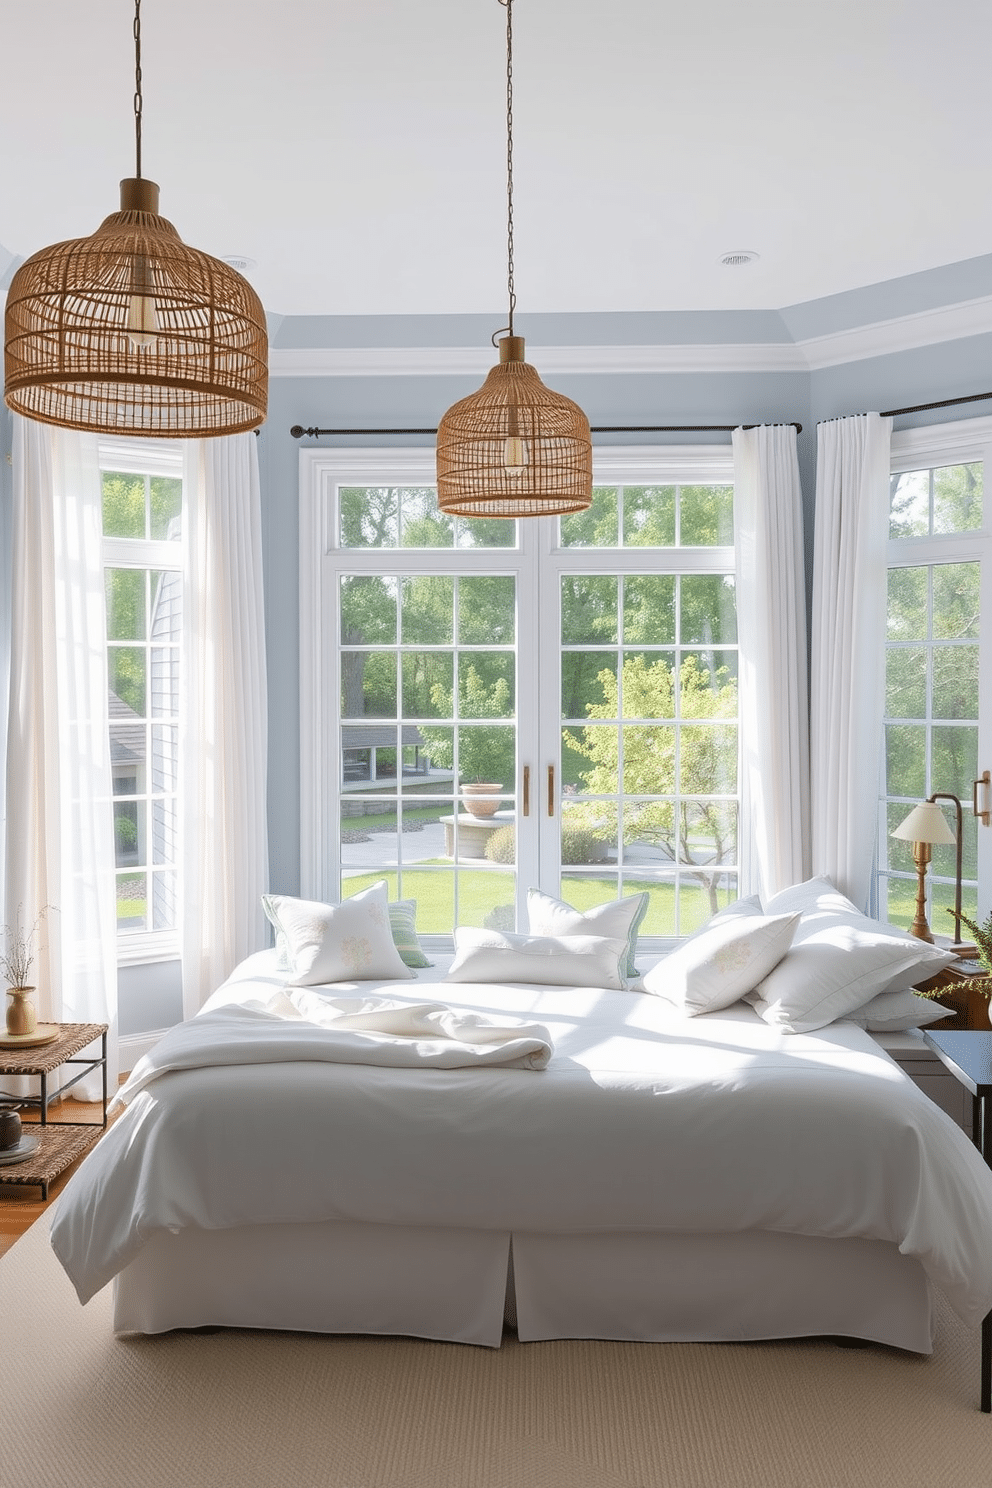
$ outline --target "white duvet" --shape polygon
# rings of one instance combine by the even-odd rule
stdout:
[[[689,1233],[755,1230],[888,1240],[919,1261],[965,1321],[975,1324],[992,1308],[992,1174],[958,1127],[923,1095],[865,1032],[846,1022],[809,1035],[781,1034],[740,1003],[722,1013],[688,1020],[661,999],[634,992],[417,982],[336,985],[325,990],[335,1000],[387,995],[393,1005],[434,1003],[507,1026],[538,1023],[555,1048],[547,1068],[407,1067],[323,1061],[310,1049],[253,1036],[249,1063],[220,1063],[209,1017],[193,1020],[183,1033],[183,1067],[146,1072],[127,1095],[127,1109],[87,1158],[57,1203],[51,1243],[84,1302],[130,1262],[154,1231],[329,1220],[561,1233],[669,1230]],[[250,959],[208,1003],[205,1013],[231,1002],[265,1004],[283,985],[270,952]]]

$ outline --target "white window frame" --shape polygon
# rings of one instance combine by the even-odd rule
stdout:
[[[377,573],[423,567],[423,549],[339,549],[336,544],[337,487],[352,485],[436,486],[436,462],[433,447],[381,449],[304,449],[299,456],[300,728],[300,851],[301,895],[320,901],[333,894],[338,874],[338,845],[326,830],[340,772],[337,719],[338,677],[333,606],[326,602],[324,569],[346,552],[350,571]],[[517,548],[458,548],[430,550],[437,571],[499,573],[502,559],[511,556],[521,579],[518,615],[520,634],[548,637],[551,617],[537,615],[536,597],[538,569],[557,601],[559,575],[580,568],[587,573],[619,571],[616,553],[637,552],[641,573],[650,552],[649,572],[735,574],[735,547],[648,549],[558,547],[556,520],[520,519]],[[598,447],[594,452],[594,484],[735,484],[733,453],[730,445]],[[518,714],[533,716],[539,736],[550,741],[561,729],[560,706],[550,689],[539,699],[537,682],[542,662],[538,647],[521,649],[518,673]],[[553,818],[544,812],[535,841],[535,853],[547,861],[559,827],[557,811]],[[541,799],[548,760],[532,758],[531,795]],[[739,809],[737,873],[748,859],[747,826]],[[536,879],[537,862],[517,862],[518,878],[523,887]],[[674,942],[658,937],[654,949],[663,949]],[[522,778],[515,782],[516,799],[522,799]],[[528,751],[525,744],[517,750],[522,765]],[[738,803],[740,799],[740,764],[738,760]]]
[[[98,447],[99,472],[111,471],[143,476],[177,478],[183,481],[183,524],[186,520],[186,474],[184,450],[178,442],[101,435]],[[149,538],[120,539],[106,536],[102,539],[102,567],[170,570],[183,572],[183,544],[175,541]],[[117,965],[132,965],[175,960],[181,952],[181,932],[178,924],[170,930],[117,930]],[[180,781],[177,815],[177,831],[182,832],[183,811]],[[177,872],[182,870],[177,860]]]
[[[983,517],[981,529],[964,533],[888,540],[887,567],[929,566],[936,563],[981,561],[979,653],[988,663],[992,658],[992,416],[894,431],[891,437],[890,474],[982,461],[983,465]],[[983,920],[992,908],[992,829],[978,832],[978,915]],[[987,685],[979,694],[978,743],[979,774],[985,761],[992,767],[992,685]],[[883,796],[884,778],[884,735],[880,767],[878,863],[885,861]],[[969,813],[972,802],[962,797],[963,812]],[[881,880],[876,869],[874,892],[877,897]]]

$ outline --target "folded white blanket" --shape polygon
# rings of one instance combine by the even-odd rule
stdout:
[[[554,1049],[547,1028],[537,1023],[508,1024],[439,1003],[408,1004],[381,997],[331,998],[301,988],[275,994],[265,1003],[232,1004],[200,1015],[169,1030],[150,1052],[141,1058],[109,1108],[128,1104],[138,1092],[164,1073],[208,1065],[236,1065],[304,1060],[397,1067],[432,1067],[445,1069],[482,1066],[543,1071]]]

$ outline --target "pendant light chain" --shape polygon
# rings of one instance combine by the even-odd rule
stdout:
[[[135,89],[133,102],[135,121],[136,160],[136,178],[141,178],[142,112],[143,103],[142,92],[140,0],[135,0],[135,16],[133,26],[133,32],[135,44]]]
[[[513,323],[516,300],[514,281],[513,162],[513,84],[512,61],[512,0],[498,0],[507,9],[506,40],[506,112],[507,134],[507,233],[509,321],[508,328],[510,336],[514,334]]]
[[[535,368],[526,362],[524,338],[514,334],[515,299],[514,266],[512,0],[499,0],[506,10],[506,155],[508,335],[497,332],[492,338],[499,351],[499,360],[481,388],[449,408],[438,423],[436,453],[438,509],[458,517],[511,519],[563,515],[588,509],[592,499],[592,447],[589,421],[576,403],[544,386]]]

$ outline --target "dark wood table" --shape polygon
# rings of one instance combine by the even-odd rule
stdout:
[[[928,1029],[923,1032],[924,1039],[945,1066],[973,1096],[973,1139],[988,1165],[992,1168],[992,1030],[968,1030]],[[992,1412],[992,1311],[982,1322],[981,1391],[981,1411]]]

